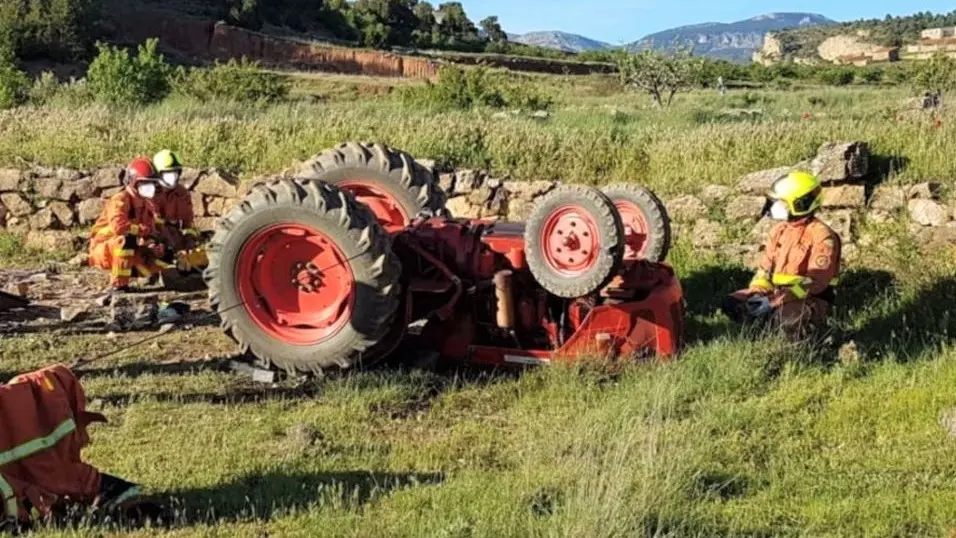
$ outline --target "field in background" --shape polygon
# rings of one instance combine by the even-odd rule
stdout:
[[[873,240],[844,278],[834,336],[856,342],[859,356],[785,345],[773,338],[751,338],[713,312],[720,296],[746,283],[750,269],[693,250],[683,235],[671,256],[688,296],[690,349],[684,358],[667,365],[632,365],[618,370],[550,368],[513,375],[484,371],[425,372],[399,366],[332,379],[318,385],[266,388],[215,369],[216,360],[235,351],[214,325],[168,336],[97,365],[82,379],[93,401],[112,423],[94,427],[89,459],[100,468],[147,484],[152,492],[178,499],[177,528],[171,531],[46,530],[41,536],[376,536],[401,537],[850,536],[946,536],[956,528],[956,443],[947,430],[956,401],[956,350],[949,339],[956,326],[949,312],[956,299],[953,251],[918,259],[902,221],[865,225]],[[902,90],[848,89],[683,94],[669,111],[656,110],[644,96],[621,93],[608,78],[522,77],[529,90],[553,96],[549,118],[491,110],[444,111],[404,99],[407,83],[357,77],[299,76],[290,103],[266,106],[203,104],[180,98],[128,112],[66,102],[0,112],[0,164],[94,166],[173,145],[191,165],[224,167],[249,177],[282,169],[328,146],[349,139],[378,140],[448,165],[483,167],[521,179],[558,179],[598,184],[613,180],[641,181],[663,194],[692,193],[711,183],[731,185],[744,173],[806,159],[828,140],[868,140],[877,155],[906,163],[888,181],[938,180],[951,190],[956,179],[956,127],[947,113],[939,124],[902,110],[910,95]],[[58,333],[0,337],[0,378],[56,361],[68,362],[129,341]],[[38,265],[42,260],[19,249],[14,237],[0,235],[0,255],[8,266]]]

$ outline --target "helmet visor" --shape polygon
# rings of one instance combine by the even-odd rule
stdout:
[[[160,178],[160,182],[163,187],[167,189],[172,189],[176,187],[181,175],[181,171],[177,170],[169,170],[161,173]]]

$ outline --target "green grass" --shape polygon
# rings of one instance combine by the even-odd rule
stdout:
[[[152,493],[174,500],[177,515],[172,529],[129,531],[109,528],[43,529],[38,536],[231,536],[480,537],[949,536],[956,527],[956,444],[939,419],[956,405],[956,349],[951,345],[956,323],[949,313],[956,299],[954,250],[921,255],[908,240],[904,219],[886,224],[862,223],[872,242],[848,268],[832,327],[838,341],[855,341],[861,359],[842,361],[834,351],[791,346],[771,337],[745,335],[714,312],[721,296],[745,284],[750,271],[716,254],[695,253],[684,236],[670,255],[688,298],[688,352],[671,364],[630,364],[619,372],[561,366],[517,373],[463,370],[427,372],[394,367],[336,377],[306,386],[263,387],[212,367],[216,359],[183,366],[183,357],[227,356],[235,349],[213,326],[170,335],[91,366],[82,378],[93,406],[109,416],[110,425],[93,427],[87,458],[104,470],[145,484]],[[350,139],[379,139],[418,155],[464,166],[488,166],[519,178],[594,182],[639,180],[663,193],[692,192],[709,183],[731,184],[741,174],[810,157],[824,140],[866,139],[881,156],[905,157],[907,166],[890,181],[940,180],[952,187],[955,131],[948,116],[938,130],[926,122],[895,119],[905,92],[850,89],[687,95],[669,111],[654,110],[644,97],[612,92],[606,80],[526,77],[558,99],[549,120],[492,118],[489,110],[436,113],[405,108],[386,91],[358,89],[365,80],[300,80],[295,103],[259,108],[172,100],[144,109],[117,112],[94,106],[26,108],[0,114],[0,162],[90,167],[173,145],[193,164],[222,166],[251,175],[279,170],[325,147]],[[54,362],[94,356],[133,340],[46,333],[0,337],[0,378]],[[5,266],[37,264],[38,254],[21,252],[15,237],[0,235],[0,258]],[[757,120],[742,120],[728,109],[761,109]]]

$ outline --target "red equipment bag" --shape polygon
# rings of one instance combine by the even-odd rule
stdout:
[[[29,521],[36,512],[46,517],[62,497],[78,502],[91,502],[95,500],[100,488],[101,475],[98,470],[82,461],[80,455],[82,449],[90,441],[85,427],[94,422],[107,422],[101,414],[86,412],[86,399],[84,391],[73,373],[65,366],[58,365],[16,377],[6,385],[0,385],[0,495],[2,499],[0,513],[7,520]]]

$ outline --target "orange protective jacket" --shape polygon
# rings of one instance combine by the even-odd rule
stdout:
[[[156,215],[158,224],[177,222],[181,222],[183,228],[189,228],[193,226],[195,218],[191,194],[183,185],[177,185],[174,189],[170,190],[164,189],[159,190],[154,200],[156,205],[157,213]]]
[[[91,230],[91,246],[114,238],[129,235],[145,238],[151,237],[155,231],[155,222],[156,209],[152,202],[131,194],[128,190],[124,190],[112,196],[107,202],[103,211]]]
[[[761,262],[750,285],[750,289],[769,292],[783,290],[787,292],[784,297],[784,303],[821,295],[830,287],[836,285],[840,269],[841,250],[842,246],[840,238],[831,228],[815,217],[810,217],[796,221],[780,223],[771,230]]]
[[[99,493],[101,478],[99,471],[81,460],[80,451],[90,442],[86,429],[90,423],[107,421],[102,415],[86,411],[86,396],[74,374],[65,366],[57,365],[14,378],[8,385],[0,385],[0,495],[2,502],[0,513],[4,518],[26,521],[32,518],[25,501],[41,514],[47,515],[61,498],[66,497],[78,502],[92,503]]]

